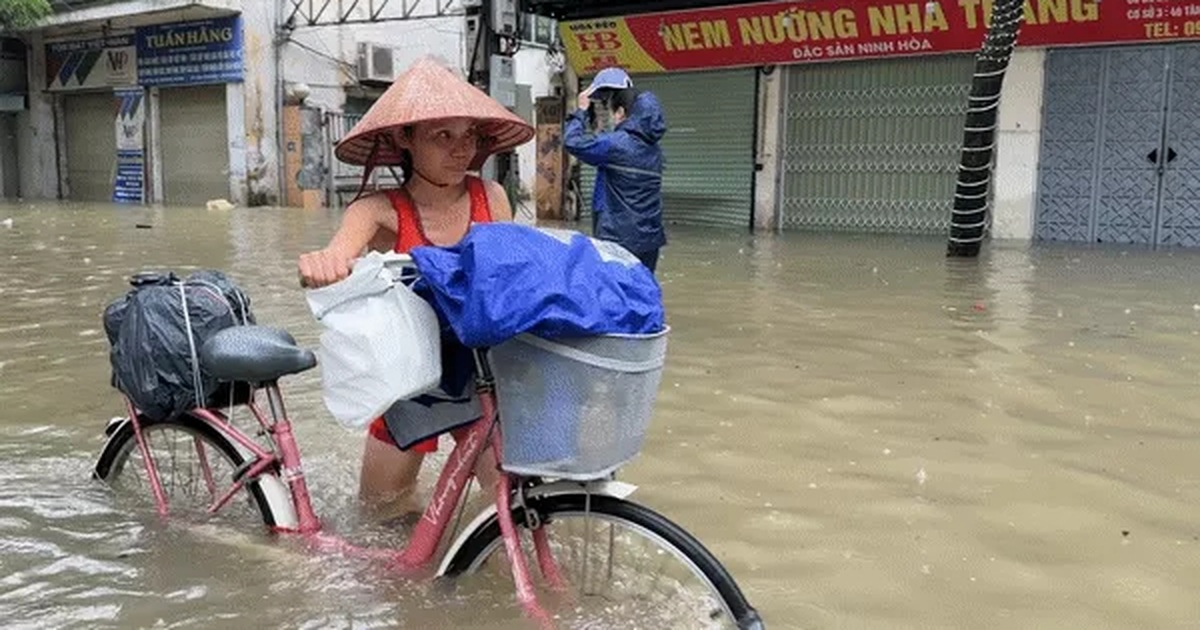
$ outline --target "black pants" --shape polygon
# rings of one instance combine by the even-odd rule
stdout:
[[[658,261],[660,249],[656,248],[645,252],[632,252],[652,273],[656,272],[656,266]]]

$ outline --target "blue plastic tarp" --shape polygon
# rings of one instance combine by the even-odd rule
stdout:
[[[456,246],[445,248],[426,246],[410,251],[422,277],[413,288],[426,297],[465,346],[477,348],[495,346],[521,333],[531,333],[548,339],[613,334],[652,334],[662,331],[665,321],[661,290],[653,274],[628,252],[612,243],[598,241],[576,232],[532,228],[510,223],[476,224]]]

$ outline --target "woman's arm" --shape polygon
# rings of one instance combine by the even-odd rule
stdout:
[[[340,281],[349,275],[353,260],[361,255],[381,230],[395,232],[397,227],[396,215],[386,195],[376,194],[358,200],[350,205],[343,215],[340,227],[324,249],[302,255],[299,261],[299,273],[305,285],[314,288],[328,285]]]

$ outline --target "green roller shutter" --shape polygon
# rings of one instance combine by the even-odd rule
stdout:
[[[753,194],[755,119],[755,71],[751,69],[634,76],[636,88],[654,92],[663,106],[669,132],[662,141],[666,164],[663,186],[664,217],[669,223],[746,228],[750,225]],[[581,186],[584,196],[584,216],[590,216],[595,169],[584,165],[581,170]]]
[[[783,197],[783,227],[798,230],[903,233],[938,233],[948,229],[973,64],[972,55],[943,56],[794,66],[789,69]]]

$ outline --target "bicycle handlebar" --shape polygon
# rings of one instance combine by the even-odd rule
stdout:
[[[383,262],[385,266],[408,265],[417,276],[419,272],[413,264],[413,259],[411,255],[403,253],[388,252],[379,254],[384,258]],[[310,287],[303,277],[299,277],[299,282],[300,288],[305,289],[320,288],[318,287]],[[351,259],[350,264],[351,270],[363,257]]]

